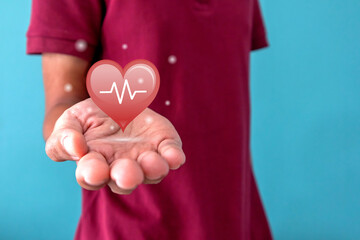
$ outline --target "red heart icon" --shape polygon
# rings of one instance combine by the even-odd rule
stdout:
[[[156,96],[160,85],[160,78],[159,73],[155,65],[146,60],[140,59],[139,60],[135,60],[126,65],[124,69],[116,62],[109,60],[101,60],[92,65],[87,74],[86,82],[88,93],[96,105],[119,125],[123,131],[129,123],[147,107],[149,106]]]

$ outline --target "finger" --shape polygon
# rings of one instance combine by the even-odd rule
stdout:
[[[57,121],[55,125],[54,129],[52,133],[47,140],[45,150],[47,154],[51,159],[55,161],[74,160],[78,160],[87,153],[88,149],[85,139],[83,135],[82,128],[80,123],[76,116],[70,111],[66,110],[60,117]]]
[[[48,139],[46,143],[45,150],[47,154],[52,160],[57,161],[74,160],[78,160],[85,155],[88,150],[86,142],[83,134],[72,129],[62,129],[60,130],[54,131]]]
[[[144,184],[145,183],[151,184],[158,183],[168,174],[169,170],[169,166],[166,160],[160,156],[160,155],[155,152],[151,151],[146,151],[139,155],[138,160],[137,160],[141,167],[143,171],[145,178]]]
[[[181,143],[175,140],[171,139],[166,139],[160,143],[158,147],[158,151],[161,157],[162,157],[167,161],[170,168],[171,169],[176,169],[178,168],[185,163],[185,159],[186,159],[185,155],[181,147]]]
[[[76,172],[76,179],[80,186],[86,189],[91,190],[96,190],[102,188],[109,180],[110,172],[110,168],[104,156],[99,153],[95,152],[91,152],[82,157],[78,162]]]
[[[140,184],[143,182],[144,178],[143,172],[141,168],[137,162],[131,159],[125,158],[121,158],[123,159],[118,159],[114,161],[111,165],[110,175],[112,180],[113,180],[120,189],[126,190],[130,190],[134,189]]]

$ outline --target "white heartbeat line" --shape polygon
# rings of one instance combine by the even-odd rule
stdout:
[[[116,84],[114,81],[113,83],[110,90],[108,91],[100,91],[101,95],[102,94],[112,93],[114,89],[116,89],[115,90],[119,104],[123,104],[122,103],[124,97],[124,94],[127,87],[127,89],[131,100],[133,100],[136,94],[139,93],[145,93],[148,91],[144,90],[137,90],[132,93],[130,87],[129,83],[128,83],[127,79],[125,79],[123,88],[120,97],[119,94],[118,89]]]

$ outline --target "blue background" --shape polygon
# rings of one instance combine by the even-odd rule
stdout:
[[[261,1],[271,47],[252,54],[251,84],[252,104],[252,147],[254,168],[275,239],[360,239],[360,86],[360,0]],[[0,239],[73,239],[80,211],[81,195],[74,176],[74,163],[55,163],[46,158],[41,132],[44,105],[40,57],[25,56],[25,36],[30,16],[30,1],[3,1],[0,10],[0,71]]]

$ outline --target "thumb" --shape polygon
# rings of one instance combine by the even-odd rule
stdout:
[[[87,153],[88,149],[83,133],[83,129],[77,117],[70,111],[66,110],[59,118],[56,123],[54,129],[52,133],[49,137],[46,142],[45,150],[47,154],[52,160],[57,161],[74,160],[78,160]]]

